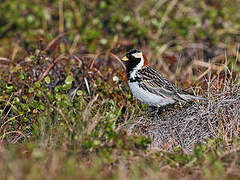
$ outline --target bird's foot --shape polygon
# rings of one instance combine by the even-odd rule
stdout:
[[[152,116],[150,117],[154,116],[157,109],[157,107],[153,106],[149,106],[147,112],[147,116]]]
[[[147,115],[152,117],[156,117],[161,115],[163,111],[162,107],[150,106],[149,107],[147,113]]]

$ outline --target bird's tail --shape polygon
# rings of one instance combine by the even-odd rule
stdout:
[[[206,98],[199,96],[192,95],[188,94],[190,95],[180,95],[181,98],[187,100],[208,100]]]
[[[178,93],[178,94],[182,99],[186,101],[197,100],[208,100],[205,98],[200,96],[196,96],[185,91],[180,92],[182,93]]]

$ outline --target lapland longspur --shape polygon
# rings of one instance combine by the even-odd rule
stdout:
[[[158,72],[152,68],[148,66],[148,61],[145,55],[141,51],[137,50],[132,50],[126,54],[121,60],[124,61],[126,68],[126,73],[129,86],[132,93],[136,98],[142,102],[151,106],[160,107],[166,106],[170,104],[173,104],[178,101],[186,101],[184,102],[195,100],[203,100],[204,98],[193,95],[185,91],[181,90],[175,86]]]

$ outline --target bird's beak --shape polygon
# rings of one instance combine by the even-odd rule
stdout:
[[[120,60],[124,61],[128,61],[129,59],[125,56]]]

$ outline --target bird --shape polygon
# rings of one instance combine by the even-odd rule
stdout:
[[[148,61],[145,55],[139,50],[134,49],[127,52],[125,56],[120,59],[125,63],[126,70],[127,82],[134,97],[135,97],[143,103],[148,105],[152,107],[156,107],[159,108],[173,104],[177,102],[186,102],[196,100],[201,100],[205,99],[205,98],[191,94],[185,91],[180,89],[172,84],[168,79],[163,76],[157,71],[148,65]]]

